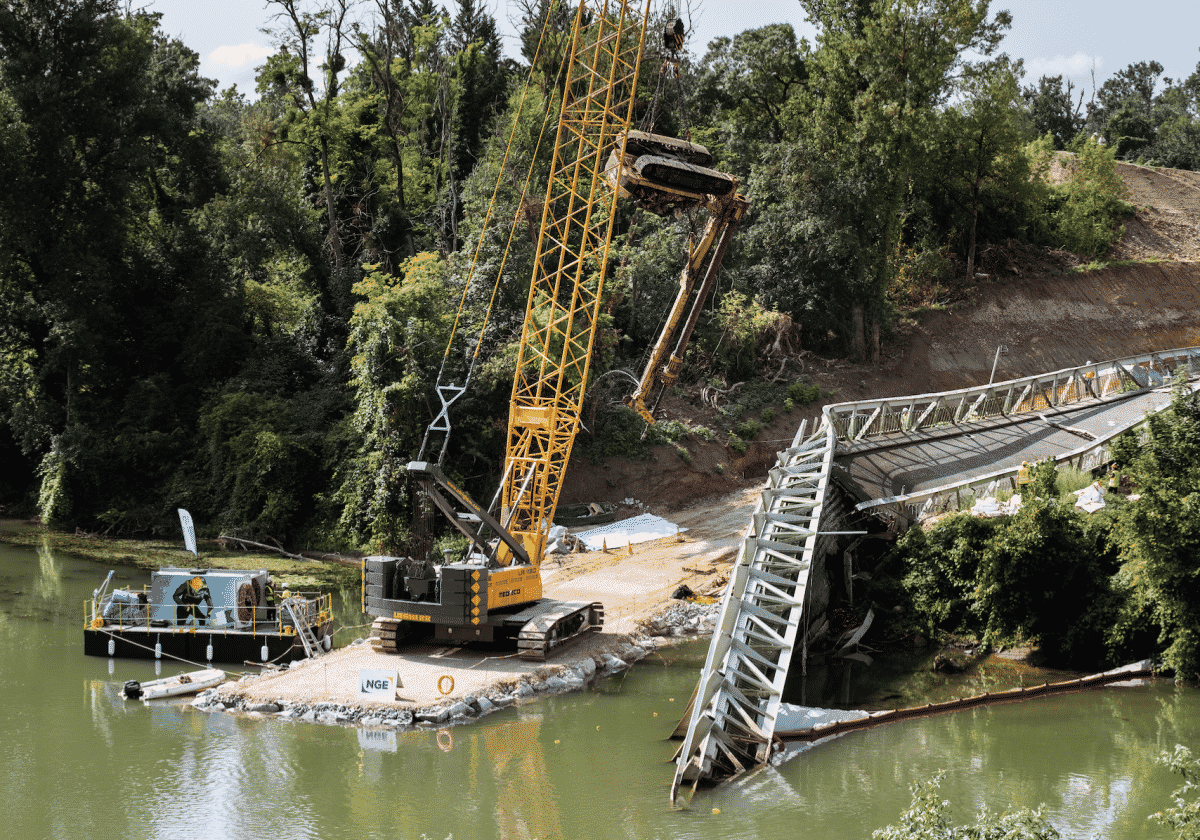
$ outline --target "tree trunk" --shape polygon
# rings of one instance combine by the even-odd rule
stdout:
[[[338,283],[342,283],[342,244],[338,230],[336,211],[329,169],[329,159],[328,138],[321,137],[321,161],[325,200],[327,207],[327,217],[328,215],[330,245],[334,261],[334,268]]]
[[[852,355],[856,361],[863,361],[866,357],[865,312],[865,306],[861,303],[854,303],[852,311],[853,330]]]
[[[974,280],[975,272],[976,235],[978,211],[978,202],[973,200],[972,207],[972,219],[970,228],[966,268],[966,279],[968,283]]]

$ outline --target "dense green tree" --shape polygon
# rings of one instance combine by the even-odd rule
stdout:
[[[192,220],[190,213],[224,187],[223,172],[211,138],[197,121],[196,108],[213,87],[198,75],[198,56],[156,32],[156,15],[119,15],[115,2],[31,0],[0,7],[0,141],[22,151],[5,173],[11,178],[0,200],[0,296],[6,301],[0,338],[4,417],[25,452],[41,461],[43,515],[50,520],[95,523],[106,510],[114,517],[139,506],[164,504],[145,498],[145,486],[159,486],[182,457],[201,392],[231,368],[244,345],[239,329],[239,294]]]
[[[1076,100],[1073,82],[1061,75],[1040,77],[1036,87],[1031,86],[1022,88],[1022,94],[1034,132],[1039,136],[1050,134],[1056,150],[1064,150],[1084,126],[1086,119],[1083,106],[1084,91],[1080,90]]]
[[[746,186],[752,203],[751,222],[741,234],[741,275],[767,305],[780,308],[802,325],[808,345],[835,352],[845,351],[847,330],[853,319],[853,301],[843,292],[846,287],[863,287],[869,283],[871,244],[870,237],[878,220],[871,201],[873,187],[883,175],[865,164],[856,171],[841,168],[812,143],[781,143],[765,148]]]
[[[807,0],[801,4],[818,30],[816,49],[805,60],[808,82],[790,102],[783,118],[785,131],[814,145],[823,158],[866,185],[870,193],[864,197],[872,211],[860,214],[858,238],[867,249],[863,256],[866,271],[850,278],[840,290],[851,306],[850,343],[857,357],[878,356],[881,328],[886,316],[885,294],[895,272],[907,198],[914,173],[924,166],[923,151],[939,109],[947,103],[968,50],[986,57],[995,51],[1012,18],[1004,11],[989,21],[987,0]]]
[[[1183,387],[1177,391],[1169,411],[1149,416],[1144,444],[1138,451],[1126,446],[1121,450],[1139,487],[1140,499],[1123,510],[1115,536],[1121,548],[1122,576],[1135,594],[1150,604],[1153,618],[1162,629],[1160,642],[1165,648],[1164,661],[1189,680],[1200,676],[1200,450],[1200,397]]]
[[[1115,167],[1116,147],[1101,145],[1096,140],[1089,138],[1080,144],[1074,160],[1070,162],[1071,178],[1056,190],[1050,218],[1052,243],[1090,257],[1100,257],[1123,233],[1122,217],[1132,214],[1135,209],[1124,200],[1127,191]]]
[[[274,36],[279,51],[269,58],[259,74],[259,92],[276,96],[288,104],[278,139],[308,146],[319,165],[320,187],[326,212],[327,235],[339,310],[342,318],[348,318],[350,305],[349,280],[343,254],[343,237],[339,224],[333,180],[333,156],[346,128],[337,108],[342,73],[348,68],[345,53],[352,45],[351,27],[356,0],[329,0],[312,11],[302,7],[300,0],[268,0],[276,8]],[[323,62],[317,42],[323,33],[325,37]]]
[[[1005,57],[993,62],[981,63],[966,70],[960,86],[961,101],[946,109],[943,126],[937,145],[939,166],[935,167],[950,199],[966,217],[962,224],[966,229],[966,280],[974,279],[977,246],[981,215],[999,215],[1005,212],[1014,217],[1030,203],[1031,164],[1022,149],[1017,103],[1019,94],[1018,77],[1019,67],[1013,67]]]
[[[1105,125],[1118,110],[1125,106],[1149,119],[1152,115],[1155,103],[1155,89],[1164,70],[1163,66],[1156,61],[1132,63],[1106,80],[1096,92],[1096,103],[1088,120],[1099,126]]]
[[[721,156],[724,164],[743,177],[748,175],[752,163],[763,147],[786,139],[782,122],[784,110],[797,89],[806,79],[804,53],[790,24],[776,24],[712,40],[697,72],[693,99],[697,111],[711,122],[696,135],[700,143],[711,140],[712,150]]]
[[[372,269],[354,290],[363,299],[355,306],[349,343],[356,406],[352,421],[359,444],[344,463],[339,475],[338,503],[341,510],[340,526],[353,541],[382,552],[399,551],[406,539],[410,515],[404,478],[406,462],[415,454],[425,425],[434,418],[429,396],[454,315],[446,306],[447,294],[445,263],[434,254],[422,253],[403,264],[400,278]]]

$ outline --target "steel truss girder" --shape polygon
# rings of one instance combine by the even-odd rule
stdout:
[[[789,449],[779,454],[778,465],[769,472],[769,485],[762,493],[722,599],[721,610],[690,713],[686,735],[676,758],[676,771],[671,790],[672,803],[682,782],[721,781],[767,760],[782,692],[798,641],[802,641],[805,597],[836,440],[831,428],[805,440],[803,425]]]
[[[1126,390],[1161,387],[1173,371],[1183,367],[1190,373],[1200,372],[1200,347],[1187,347],[1104,362],[1087,364],[1054,372],[954,391],[829,405],[823,410],[822,429],[832,428],[837,438],[856,450],[871,446],[871,441],[892,436],[930,432],[934,427],[967,425],[1060,407],[1088,400],[1101,399]]]

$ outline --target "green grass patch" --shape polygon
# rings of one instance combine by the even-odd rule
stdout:
[[[206,542],[201,544],[202,551],[198,560],[181,547],[158,541],[152,541],[85,537],[46,529],[17,531],[9,530],[0,531],[0,542],[34,548],[45,547],[107,565],[125,565],[147,570],[175,567],[193,568],[200,567],[247,570],[265,569],[278,579],[283,586],[296,589],[320,589],[360,584],[361,573],[358,567],[339,563],[290,559],[279,555],[226,550]]]
[[[1101,270],[1112,267],[1124,267],[1155,264],[1169,261],[1161,257],[1149,257],[1149,258],[1138,260],[1118,260],[1114,261],[1094,260],[1086,264],[1073,267],[1068,270],[1068,273],[1075,274]]]

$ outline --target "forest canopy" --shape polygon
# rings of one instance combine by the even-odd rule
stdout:
[[[177,506],[190,509],[203,530],[236,529],[310,547],[398,548],[412,515],[402,476],[438,406],[433,387],[460,299],[465,321],[479,325],[494,277],[501,278],[488,327],[478,335],[484,364],[456,411],[446,470],[482,495],[497,483],[514,356],[538,229],[536,201],[522,196],[523,173],[547,168],[543,122],[553,125],[573,7],[558,0],[521,1],[520,56],[504,56],[495,21],[478,0],[391,0],[366,7],[347,0],[273,0],[275,53],[262,64],[252,96],[201,77],[197,53],[161,31],[158,15],[109,0],[11,0],[0,6],[0,153],[6,177],[0,212],[0,504],[63,525],[117,534],[165,530]],[[639,86],[639,126],[705,144],[753,203],[685,360],[683,384],[753,378],[759,347],[771,342],[873,360],[897,313],[974,281],[982,245],[1011,239],[1099,256],[1119,234],[1124,205],[1112,170],[1117,157],[1190,167],[1200,164],[1200,70],[1184,81],[1164,78],[1156,61],[1134,64],[1103,83],[1087,104],[1061,76],[1032,80],[1002,50],[1011,18],[980,0],[801,0],[819,33],[811,44],[782,24],[716,39],[663,74],[663,48],[648,49]],[[629,211],[621,219],[592,375],[638,369],[675,285],[694,220]],[[1058,188],[1040,177],[1056,150],[1071,152],[1078,178]],[[592,437],[621,428],[620,410],[606,403]],[[465,287],[472,255],[486,290]]]

